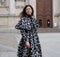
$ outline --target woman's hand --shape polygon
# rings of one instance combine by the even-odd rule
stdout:
[[[26,42],[26,47],[29,48],[30,48],[30,43],[28,42]]]

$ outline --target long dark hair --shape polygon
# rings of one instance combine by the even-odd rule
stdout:
[[[34,10],[32,6],[30,5],[26,5],[23,9],[23,10],[19,15],[20,19],[21,18],[26,16],[26,8],[29,7],[32,9],[32,13],[31,16],[35,15],[34,14]]]

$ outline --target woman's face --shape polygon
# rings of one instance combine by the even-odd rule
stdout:
[[[32,14],[32,10],[31,7],[28,6],[26,9],[26,13],[27,15],[31,15]]]

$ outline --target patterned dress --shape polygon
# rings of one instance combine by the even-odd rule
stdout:
[[[42,57],[41,46],[40,45],[39,38],[37,34],[37,28],[39,28],[40,27],[39,22],[39,21],[32,17],[30,17],[26,16],[26,17],[21,18],[17,24],[16,24],[15,28],[19,30],[20,30],[22,37],[18,46],[17,56],[20,57]],[[30,48],[28,48],[26,47],[26,43],[28,40],[30,44]]]

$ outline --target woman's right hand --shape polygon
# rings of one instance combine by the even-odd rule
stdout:
[[[28,42],[26,42],[26,47],[29,48],[30,48],[30,43]]]

